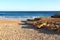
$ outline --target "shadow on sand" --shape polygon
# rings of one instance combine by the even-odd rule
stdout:
[[[22,28],[33,29],[39,32],[40,33],[52,34],[53,36],[55,34],[60,35],[60,33],[49,30],[47,30],[44,28],[38,29],[31,25],[23,25]]]

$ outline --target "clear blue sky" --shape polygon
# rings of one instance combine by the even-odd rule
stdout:
[[[60,0],[0,0],[0,11],[50,11],[55,10],[56,11],[60,10]]]

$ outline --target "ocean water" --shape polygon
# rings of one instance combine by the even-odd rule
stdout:
[[[0,20],[25,20],[29,18],[42,17],[40,16],[49,17],[55,14],[60,14],[60,11],[0,11]]]

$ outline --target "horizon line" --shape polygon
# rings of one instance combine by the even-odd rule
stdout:
[[[0,12],[1,12],[1,11],[0,10]],[[34,11],[33,10],[33,12],[34,12]],[[38,12],[39,12],[39,11],[38,10]]]

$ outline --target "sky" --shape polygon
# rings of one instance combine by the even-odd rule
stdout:
[[[0,0],[0,11],[60,11],[60,0]]]

